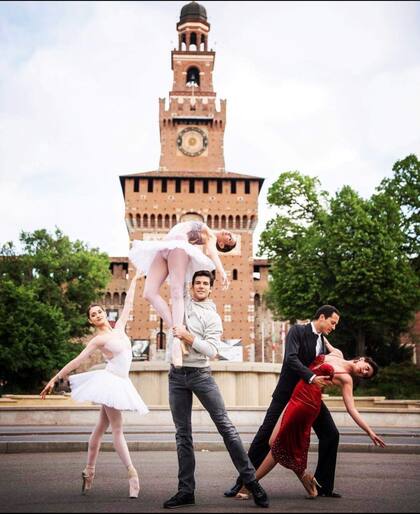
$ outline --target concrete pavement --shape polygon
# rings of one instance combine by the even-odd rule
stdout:
[[[169,512],[162,508],[162,503],[177,491],[177,452],[132,452],[133,462],[140,474],[142,487],[139,499],[127,499],[128,487],[125,471],[116,453],[105,452],[99,455],[94,488],[89,496],[82,496],[80,475],[85,463],[86,456],[84,452],[40,454],[3,454],[0,459],[0,512]],[[277,466],[262,482],[270,497],[270,508],[264,512],[419,512],[420,498],[419,455],[348,453],[339,453],[336,476],[336,490],[344,495],[341,499],[319,498],[315,500],[306,500],[303,488],[291,471]],[[219,451],[215,452],[202,451],[196,453],[196,505],[176,511],[193,513],[198,512],[263,512],[252,501],[239,501],[223,497],[223,491],[231,485],[236,473],[227,453]],[[308,469],[313,470],[316,462],[316,455],[310,452]]]
[[[87,451],[88,438],[94,425],[70,426],[44,425],[40,426],[0,426],[0,453]],[[384,438],[387,445],[386,449],[375,448],[367,435],[356,427],[339,427],[340,435],[340,451],[420,454],[420,428],[376,428],[377,434]],[[139,451],[175,450],[174,425],[153,427],[141,425],[136,426],[126,425],[124,429],[130,450]],[[193,426],[193,436],[196,450],[225,451],[223,442],[214,425],[210,426]],[[258,426],[241,426],[237,427],[245,446],[248,447],[258,429]],[[109,431],[104,437],[102,451],[113,451],[112,436]],[[311,449],[316,451],[317,437],[312,433],[311,444]]]

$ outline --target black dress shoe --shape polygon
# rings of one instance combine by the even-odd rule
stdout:
[[[269,502],[268,497],[265,491],[258,481],[254,480],[244,485],[251,493],[253,497],[254,501],[256,505],[261,507],[268,508],[269,506]]]
[[[177,493],[163,504],[163,508],[171,509],[188,506],[195,505],[195,499],[194,494],[191,494],[180,491]]]
[[[234,486],[230,489],[225,491],[224,494],[225,497],[235,497],[241,489],[243,485],[242,479],[239,476]]]
[[[322,497],[337,498],[341,498],[342,496],[341,494],[334,492],[327,492],[319,491],[318,496]]]

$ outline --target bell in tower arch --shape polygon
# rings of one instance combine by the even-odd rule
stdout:
[[[200,84],[200,72],[198,68],[194,66],[190,67],[187,71],[186,85],[189,87],[194,86],[198,87]]]

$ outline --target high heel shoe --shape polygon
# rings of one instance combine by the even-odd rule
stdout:
[[[82,494],[86,494],[89,492],[92,487],[94,479],[95,473],[95,466],[90,466],[88,464],[82,472]]]
[[[139,494],[140,488],[138,474],[135,468],[131,465],[132,466],[128,466],[129,490],[129,497],[132,498],[137,498]]]
[[[176,369],[182,367],[183,363],[183,357],[182,353],[181,342],[179,338],[175,337],[173,338],[172,351],[172,363]]]
[[[305,473],[300,477],[299,478],[308,494],[308,498],[313,499],[315,499],[318,495],[317,485],[319,488],[321,484],[319,484],[314,476],[308,473]]]

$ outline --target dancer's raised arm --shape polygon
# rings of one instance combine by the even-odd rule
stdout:
[[[115,329],[124,330],[127,323],[129,319],[130,314],[133,308],[134,301],[134,297],[137,281],[140,277],[142,273],[136,272],[135,276],[132,278],[125,300],[123,309],[121,314],[115,325]]]
[[[346,409],[349,414],[360,428],[366,432],[376,446],[386,447],[384,441],[378,436],[376,434],[368,424],[362,417],[356,408],[353,395],[353,379],[349,374],[337,375],[334,376],[333,382],[341,387],[343,399]]]

